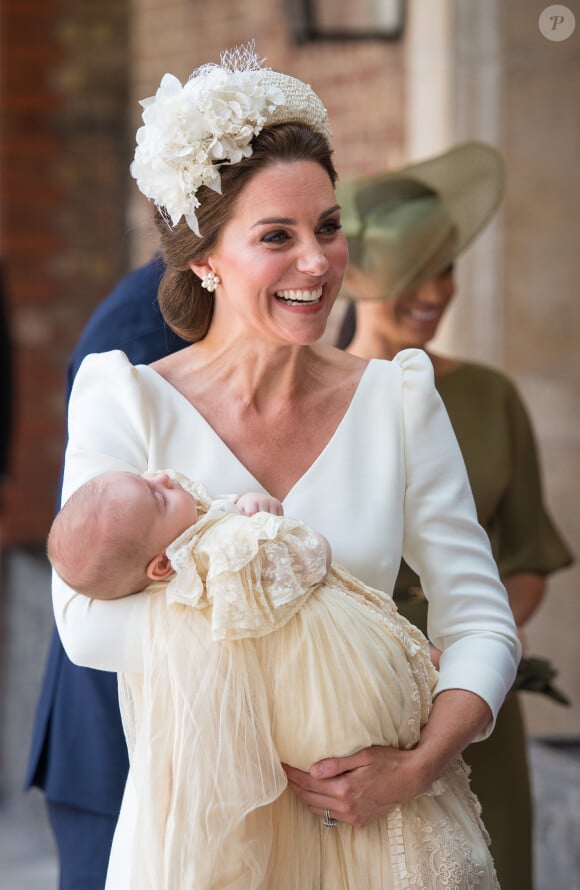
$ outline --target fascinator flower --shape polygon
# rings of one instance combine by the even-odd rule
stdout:
[[[176,226],[183,217],[196,236],[200,234],[196,211],[200,204],[198,191],[203,185],[221,194],[220,166],[234,164],[252,155],[252,140],[265,126],[286,121],[300,121],[316,127],[329,139],[330,133],[325,108],[310,87],[295,79],[260,66],[252,43],[222,55],[221,65],[207,64],[196,70],[184,85],[173,74],[165,74],[155,95],[141,101],[143,125],[137,131],[135,156],[130,169],[141,192],[155,203],[169,225]]]

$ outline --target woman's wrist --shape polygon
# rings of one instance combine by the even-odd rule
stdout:
[[[446,764],[444,760],[435,756],[435,753],[430,745],[420,741],[418,745],[410,752],[410,773],[408,785],[410,793],[409,797],[416,797],[427,792],[444,771]]]
[[[442,692],[437,696],[429,719],[423,728],[420,739],[414,751],[416,757],[415,768],[418,780],[423,783],[423,791],[427,790],[433,783],[473,740],[482,734],[493,716],[488,704],[479,696],[467,690],[451,689]]]

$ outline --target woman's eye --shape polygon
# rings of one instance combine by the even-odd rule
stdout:
[[[277,230],[275,231],[269,232],[263,236],[261,240],[265,243],[272,243],[276,244],[285,242],[289,239],[288,233],[283,230]]]
[[[336,219],[326,221],[320,228],[319,231],[322,234],[333,234],[341,230],[342,226],[340,221]]]

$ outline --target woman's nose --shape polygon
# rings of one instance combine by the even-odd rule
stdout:
[[[296,264],[298,271],[317,276],[325,273],[329,266],[328,259],[318,243],[316,242],[307,246],[301,253]]]
[[[424,281],[417,289],[416,295],[420,301],[438,303],[436,304],[445,303],[453,296],[454,290],[454,281],[452,275],[441,275]]]

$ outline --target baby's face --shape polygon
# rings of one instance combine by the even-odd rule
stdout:
[[[183,532],[198,521],[198,512],[195,500],[179,483],[163,472],[151,472],[138,476],[127,476],[123,482],[127,487],[127,500],[132,502],[132,507],[148,538],[151,552],[161,552]]]

